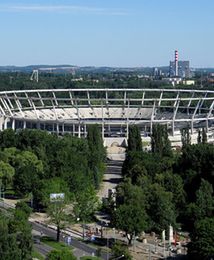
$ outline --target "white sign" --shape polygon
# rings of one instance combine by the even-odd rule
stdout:
[[[50,200],[51,202],[58,201],[63,201],[64,200],[65,194],[63,193],[53,193],[51,194],[50,195]]]

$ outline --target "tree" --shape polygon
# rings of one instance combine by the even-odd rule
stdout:
[[[89,150],[89,159],[88,164],[89,168],[91,171],[94,184],[95,188],[98,188],[100,183],[101,182],[104,171],[105,170],[104,163],[106,156],[106,151],[103,145],[103,142],[100,129],[99,129],[98,125],[89,125],[87,129],[88,132],[87,139]]]
[[[167,126],[166,125],[162,125],[156,124],[155,126],[154,124],[152,131],[151,142],[152,152],[157,154],[161,157],[166,156],[170,156],[172,155],[171,146],[170,142],[168,138]]]
[[[196,193],[196,213],[195,211],[196,218],[197,220],[202,219],[206,217],[212,217],[214,212],[214,204],[213,189],[212,184],[211,184],[207,181],[203,179],[201,179],[201,183],[200,187]]]
[[[132,183],[133,184],[135,185],[139,183],[141,177],[145,175],[147,175],[147,171],[144,165],[142,157],[144,156],[143,152],[142,151],[140,152],[132,151],[127,153],[126,158],[123,164],[122,169],[122,173],[125,178],[130,178]]]
[[[14,183],[13,181],[14,188],[21,196],[26,195],[31,192],[35,189],[38,189],[37,184],[39,181],[43,176],[43,166],[42,161],[38,160],[37,156],[33,153],[28,151],[23,151],[16,156],[16,160],[15,167],[16,171],[14,177]]]
[[[8,225],[9,233],[12,234],[16,233],[16,237],[19,249],[21,250],[21,259],[27,259],[25,260],[31,259],[32,249],[32,234],[31,236],[32,229],[31,225],[28,221],[28,213],[26,213],[26,207],[24,210],[24,206],[19,205],[15,210],[13,218],[10,221]]]
[[[162,186],[165,190],[166,191],[171,193],[173,197],[172,200],[176,207],[177,212],[178,212],[183,209],[183,207],[185,203],[185,194],[183,181],[180,175],[176,174],[171,171],[167,171],[156,175],[155,178],[155,182]]]
[[[6,217],[2,215],[0,215],[0,252],[1,260],[6,260],[10,259],[17,260],[23,259],[21,257],[21,250],[18,245],[17,240],[16,234],[14,233],[9,233],[8,226],[8,219],[6,219]]]
[[[16,135],[14,130],[10,129],[6,129],[6,130],[0,132],[0,147],[3,148],[16,147]]]
[[[80,218],[80,220],[84,221],[91,220],[92,217],[94,213],[98,206],[98,199],[96,195],[96,193],[93,187],[91,186],[87,187],[86,187],[84,191],[80,192],[75,195],[75,199],[74,212],[76,217]]]
[[[60,238],[61,229],[65,227],[67,224],[73,220],[73,210],[72,205],[68,205],[71,204],[72,198],[72,194],[70,193],[68,188],[66,182],[59,178],[53,178],[43,183],[43,187],[41,193],[43,205],[47,207],[47,214],[50,218],[49,222],[55,224],[57,228],[57,242],[58,240],[59,242]],[[55,200],[51,200],[49,195],[53,193],[60,194],[64,194],[64,198],[60,198]]]
[[[188,246],[188,255],[189,255],[191,259],[199,260],[210,259],[214,256],[214,218],[212,217],[210,218],[205,218],[196,222],[195,225],[193,232],[191,234],[191,241],[189,245]]]
[[[32,211],[32,210],[24,201],[20,201],[16,203],[16,211],[18,210],[22,212],[24,215],[23,214],[23,218],[25,214],[25,219],[28,220],[28,218],[29,218]]]
[[[51,202],[47,209],[47,214],[50,219],[50,223],[52,223],[56,225],[57,231],[57,235],[56,239],[59,243],[60,238],[60,234],[62,229],[70,222],[73,220],[72,216],[69,211],[70,211],[66,202],[62,200],[63,201],[59,201]]]
[[[177,166],[174,171],[178,173],[182,176],[184,183],[184,188],[187,195],[187,203],[191,202],[195,202],[196,198],[196,192],[199,188],[201,184],[201,179],[207,180],[210,183],[214,183],[214,174],[213,176],[214,168],[214,146],[211,144],[202,144],[191,145],[187,146],[183,151],[178,161]]]
[[[202,142],[203,144],[207,143],[207,133],[205,128],[203,128],[202,131]]]
[[[134,235],[137,235],[143,231],[146,227],[146,222],[147,216],[144,207],[144,197],[141,188],[131,184],[129,180],[128,182],[123,183],[118,187],[116,197],[116,203],[117,207],[113,214],[113,223],[115,227],[124,231],[125,231],[127,239],[129,244],[131,244]]]
[[[125,245],[120,242],[116,242],[113,246],[112,248],[112,252],[113,256],[112,259],[118,258],[121,257],[120,259],[127,260],[132,260],[132,257],[128,250],[128,249]],[[120,256],[124,255],[123,256],[123,257]]]
[[[15,171],[13,167],[8,163],[6,163],[2,161],[0,161],[0,197],[1,199],[1,195],[2,185],[5,190],[7,186],[7,185],[11,183],[12,183],[12,181]]]
[[[132,125],[130,126],[129,127],[128,144],[128,151],[142,151],[142,142],[141,138],[140,131],[137,125]]]
[[[70,250],[52,250],[52,251],[48,253],[47,258],[49,260],[77,260],[77,259]]]
[[[160,233],[163,229],[167,230],[169,226],[169,225],[176,226],[176,217],[175,206],[173,202],[173,194],[170,192],[165,191],[165,189],[155,182],[151,187],[151,193],[149,198],[149,205],[148,214],[150,218],[152,228],[156,231]]]
[[[189,132],[189,128],[183,128],[181,131],[181,135],[182,147],[184,148],[189,145],[191,144],[191,137]]]
[[[201,131],[199,128],[198,133],[197,142],[198,144],[202,142]]]

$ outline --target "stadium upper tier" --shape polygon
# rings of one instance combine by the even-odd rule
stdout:
[[[111,136],[113,132],[104,128],[109,125],[109,129],[116,127],[115,134],[124,132],[127,137],[129,124],[138,124],[142,132],[151,132],[153,124],[158,123],[162,123],[167,124],[172,136],[179,129],[189,126],[193,133],[194,128],[204,127],[208,130],[212,127],[214,120],[214,91],[204,90],[168,89],[92,89],[49,89],[27,90],[8,91],[0,92],[0,128],[3,129],[10,127],[14,129],[23,128],[40,128],[55,132],[70,132],[77,133],[81,137],[83,127],[85,134],[87,124],[91,124],[95,123],[100,124],[102,128],[103,136]]]

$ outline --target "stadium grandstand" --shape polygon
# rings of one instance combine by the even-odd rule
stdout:
[[[180,129],[189,127],[193,143],[197,141],[197,135],[198,129],[204,128],[206,129],[209,142],[214,142],[214,91],[207,90],[167,89],[92,89],[48,89],[28,90],[6,91],[0,92],[0,130],[11,128],[15,130],[28,128],[33,129],[40,129],[59,134],[70,133],[75,136],[82,137],[87,137],[87,126],[91,124],[99,124],[106,147],[117,141],[118,145],[126,144],[127,141],[129,125],[134,124],[139,126],[143,142],[149,143],[153,125],[158,123],[167,125],[172,146],[176,146],[181,144],[181,138]]]

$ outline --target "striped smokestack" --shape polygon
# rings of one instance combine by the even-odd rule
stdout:
[[[175,76],[178,76],[178,52],[179,51],[175,50],[175,62],[174,60],[175,64]]]

